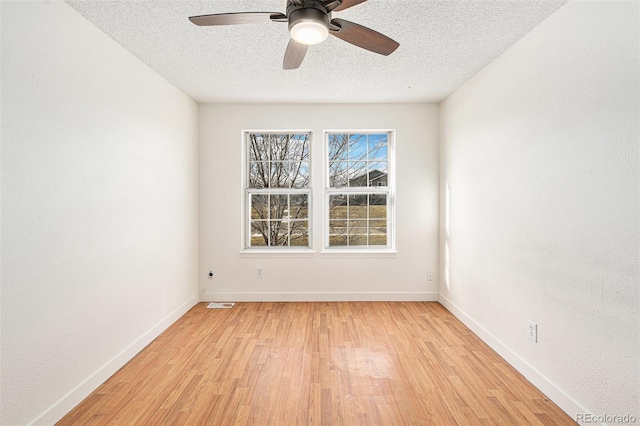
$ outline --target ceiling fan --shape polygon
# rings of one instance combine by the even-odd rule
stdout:
[[[309,46],[323,42],[330,34],[342,40],[364,49],[383,55],[389,55],[399,47],[399,43],[386,36],[371,29],[347,20],[330,17],[333,12],[338,12],[357,5],[368,0],[287,0],[286,14],[275,12],[247,12],[212,14],[188,17],[191,22],[200,26],[210,26],[248,24],[268,22],[287,22],[291,38],[285,52],[283,66],[285,70],[296,69],[301,65]]]

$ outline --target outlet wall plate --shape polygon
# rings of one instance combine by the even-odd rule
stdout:
[[[529,320],[528,323],[528,338],[534,342],[537,342],[537,324],[534,322]]]

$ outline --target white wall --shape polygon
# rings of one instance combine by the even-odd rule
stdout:
[[[584,411],[594,414],[633,414],[640,421],[639,268],[639,116],[639,2],[588,2],[570,1],[441,104],[441,252],[449,248],[449,279],[447,283],[445,255],[441,261],[440,300],[573,416]],[[538,323],[538,344],[527,339],[528,319]],[[449,190],[449,231],[447,223],[446,186]]]
[[[2,1],[2,106],[1,349],[1,425],[21,425],[37,420],[37,424],[52,424],[197,301],[197,105],[162,79],[64,3],[51,1]]]
[[[438,263],[437,245],[438,221],[438,105],[200,105],[200,283],[203,300],[233,301],[252,300],[437,300],[437,281],[427,282],[427,270],[436,271]],[[397,187],[397,257],[322,255],[322,170],[317,166],[313,171],[314,254],[310,257],[293,257],[289,255],[241,255],[242,199],[242,130],[291,129],[313,131],[313,155],[323,158],[322,133],[324,129],[396,129]],[[254,276],[257,266],[263,267],[264,276],[261,280]],[[205,277],[211,268],[214,272],[214,280]]]

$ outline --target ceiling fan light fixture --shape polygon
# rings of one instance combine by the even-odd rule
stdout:
[[[327,14],[312,8],[298,9],[290,15],[289,24],[289,29],[291,38],[298,43],[305,45],[315,45],[321,43],[326,40],[329,34],[328,25],[328,18]]]
[[[320,23],[315,21],[301,21],[292,26],[290,33],[292,39],[301,44],[308,45],[314,45],[319,44],[326,40],[329,33],[328,28],[324,26]]]

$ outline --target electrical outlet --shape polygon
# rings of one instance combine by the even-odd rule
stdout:
[[[208,275],[208,279],[211,279],[209,280],[213,279],[213,272],[211,271],[209,271]]]
[[[534,342],[537,342],[537,324],[534,322],[529,320],[528,323],[528,338]]]
[[[433,281],[433,275],[432,271],[427,271],[427,280],[429,281]]]
[[[263,268],[261,267],[256,267],[256,278],[260,278],[259,279],[263,278]]]

